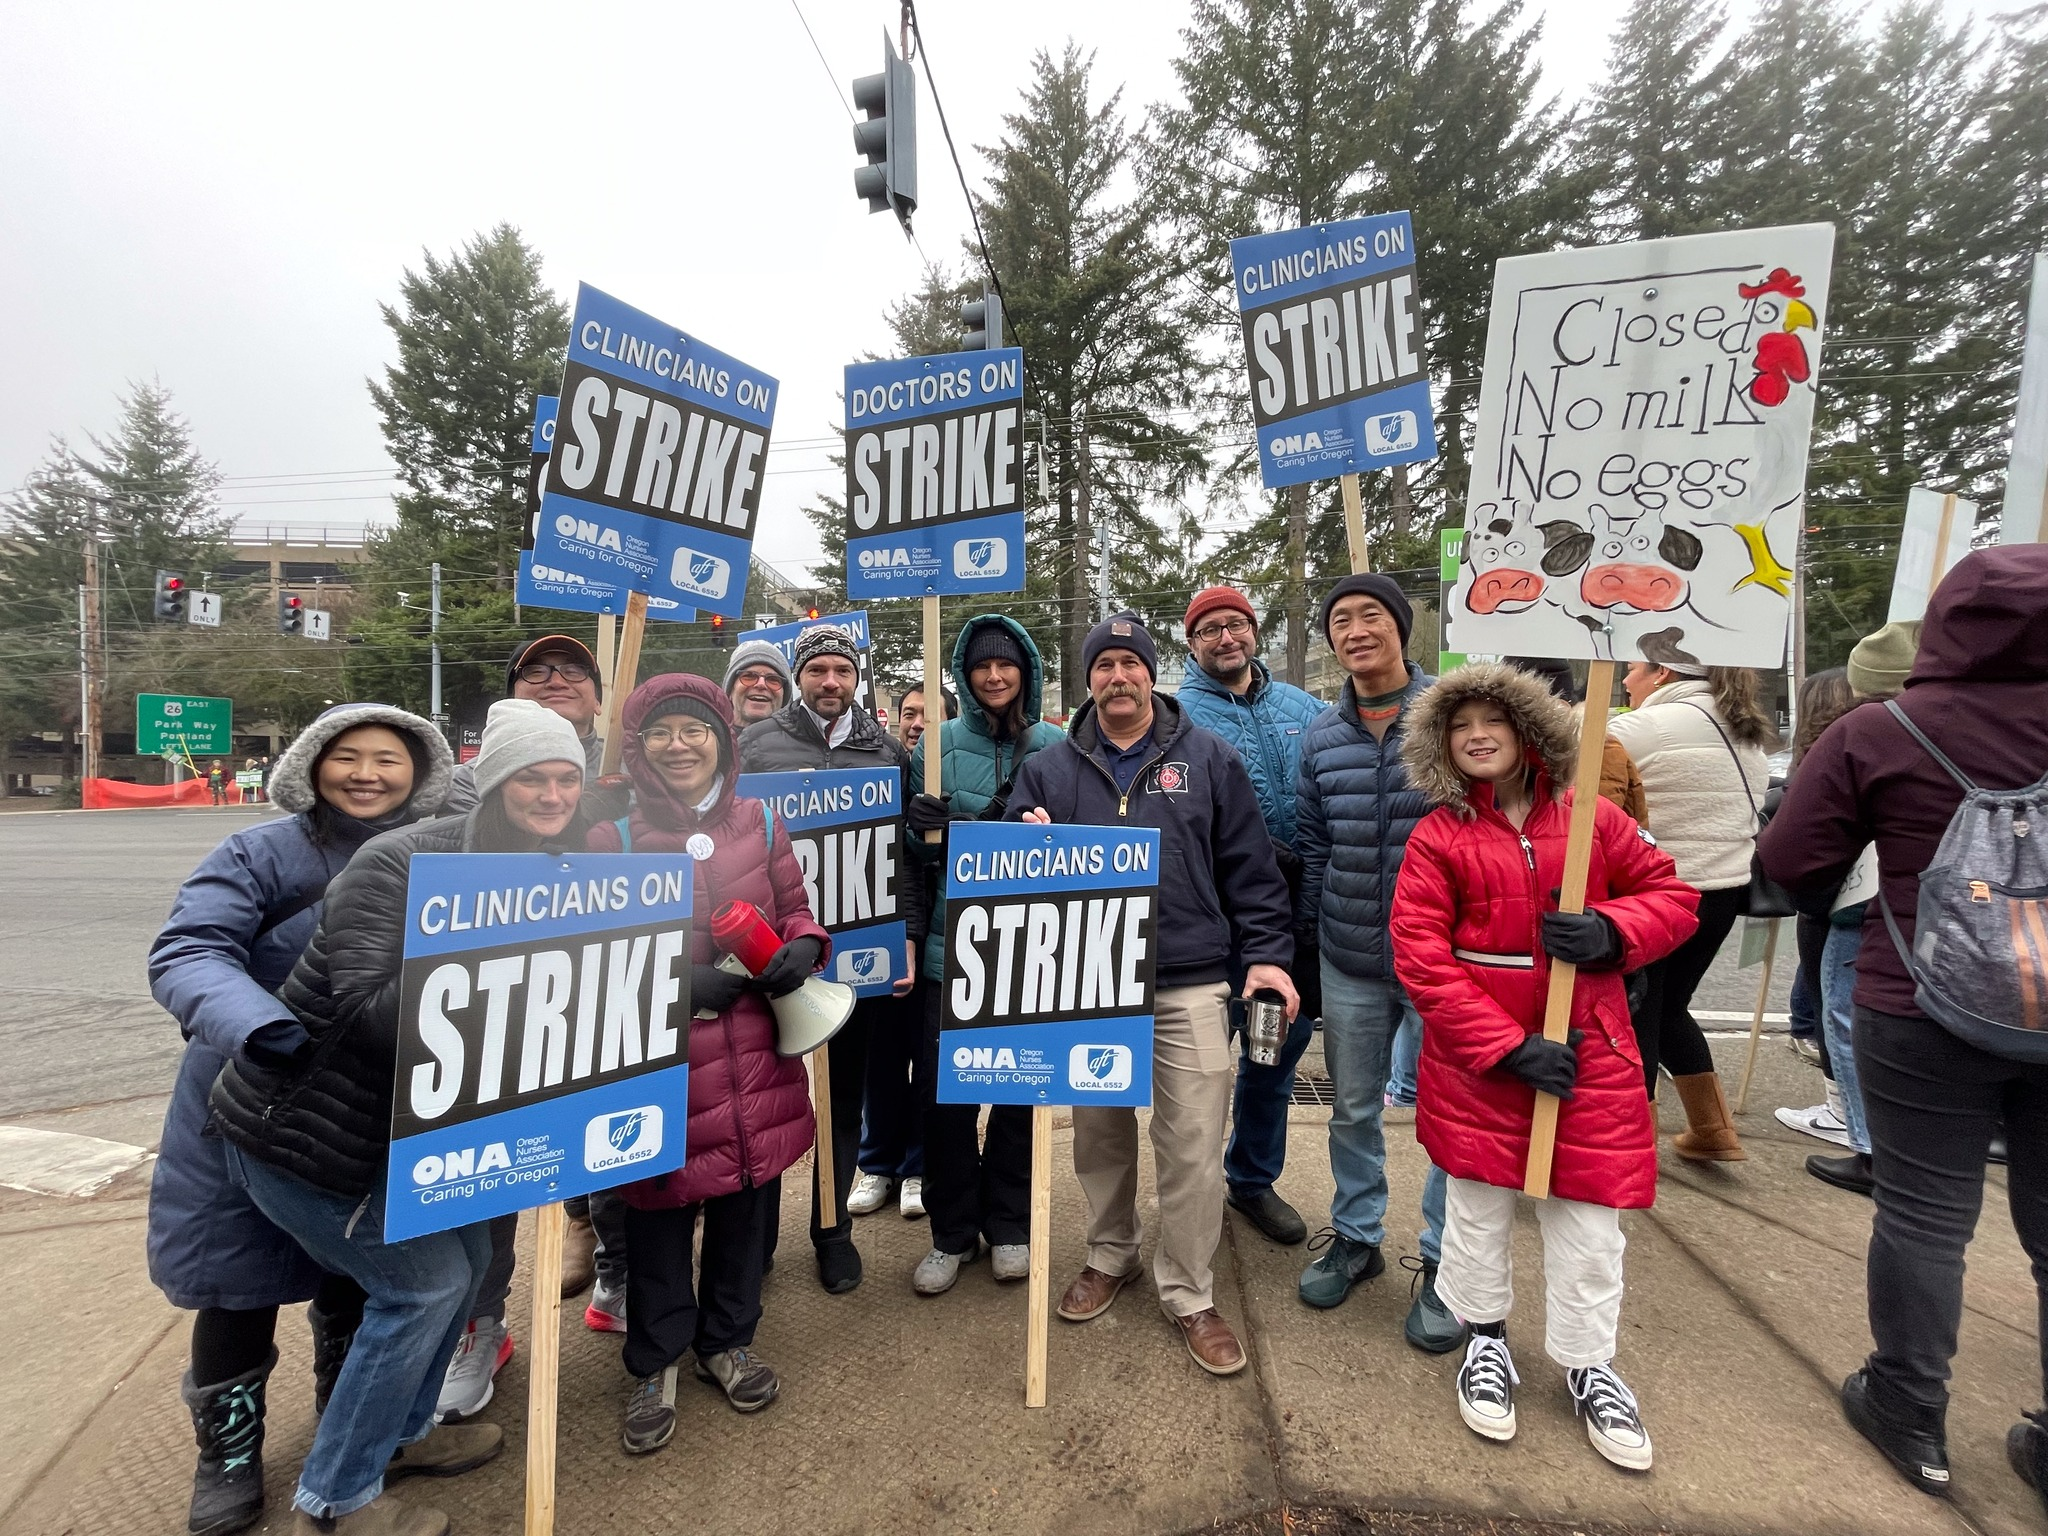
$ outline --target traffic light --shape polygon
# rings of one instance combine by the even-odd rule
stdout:
[[[984,285],[982,298],[964,303],[961,313],[964,334],[963,347],[967,350],[1002,348],[1003,310],[1001,298],[991,286]]]
[[[733,644],[733,636],[728,630],[724,615],[713,614],[710,620],[714,648],[720,650],[730,649]]]
[[[170,571],[158,570],[155,577],[154,618],[175,621],[183,619],[186,613],[186,593],[182,575]]]
[[[806,616],[808,620],[817,620],[820,616],[820,611],[818,607],[814,606],[810,606],[807,610]]]
[[[304,599],[298,595],[290,593],[280,593],[277,599],[277,624],[279,633],[289,635],[302,633],[305,625]]]
[[[893,209],[907,232],[917,200],[914,74],[909,63],[899,57],[884,30],[885,66],[881,73],[857,78],[851,87],[854,104],[868,115],[852,129],[857,150],[867,157],[868,164],[855,170],[856,195],[866,199],[871,212]]]

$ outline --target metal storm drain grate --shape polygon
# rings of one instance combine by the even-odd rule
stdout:
[[[1334,1106],[1334,1094],[1332,1080],[1326,1076],[1304,1072],[1297,1072],[1290,1096],[1290,1104],[1309,1106]]]

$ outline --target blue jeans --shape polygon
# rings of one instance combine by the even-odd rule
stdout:
[[[1382,1116],[1397,1032],[1411,1019],[1419,1035],[1421,1024],[1398,981],[1355,978],[1336,968],[1326,954],[1320,967],[1324,992],[1324,1049],[1333,1089],[1334,1106],[1329,1124],[1330,1159],[1336,1187],[1332,1203],[1332,1226],[1347,1239],[1375,1245],[1382,1244],[1388,1196]],[[1425,1179],[1422,1201],[1421,1257],[1431,1264],[1439,1261],[1446,1195],[1445,1174],[1431,1163]]]
[[[1841,1101],[1852,1149],[1867,1154],[1872,1148],[1852,1039],[1852,994],[1855,982],[1855,963],[1862,940],[1861,926],[1829,927],[1822,955],[1823,1022],[1829,1060]]]
[[[301,1472],[293,1507],[318,1518],[338,1518],[370,1504],[383,1490],[385,1468],[398,1446],[422,1440],[431,1429],[446,1366],[467,1323],[471,1305],[491,1255],[487,1223],[393,1243],[383,1241],[384,1194],[381,1186],[360,1202],[323,1190],[229,1146],[230,1171],[268,1218],[295,1238],[323,1268],[354,1278],[367,1294],[363,1316]]]
[[[1417,1095],[1422,1026],[1419,1017],[1411,1007],[1406,1013],[1394,1039],[1388,1093],[1394,1103],[1405,1107],[1414,1105]]]
[[[1247,1054],[1239,1053],[1232,1111],[1232,1132],[1223,1161],[1229,1195],[1238,1200],[1254,1199],[1272,1190],[1284,1167],[1290,1102],[1298,1063],[1313,1038],[1314,1021],[1304,1009],[1291,1024],[1276,1064],[1267,1067],[1253,1062]],[[1244,1024],[1243,1000],[1233,997],[1230,1006],[1231,1028],[1241,1034]]]

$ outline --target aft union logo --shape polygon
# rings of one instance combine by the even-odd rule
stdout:
[[[836,958],[837,980],[854,985],[868,984],[887,979],[889,970],[888,951],[879,947],[865,947],[841,951]]]
[[[648,1105],[596,1116],[587,1123],[583,1159],[586,1171],[599,1172],[652,1159],[660,1154],[663,1142],[663,1113],[660,1105]]]
[[[954,576],[964,578],[995,578],[1007,573],[1007,544],[999,538],[970,538],[955,541],[953,552]]]
[[[1134,1062],[1131,1047],[1119,1044],[1083,1043],[1072,1047],[1069,1053],[1068,1072],[1070,1086],[1078,1090],[1106,1092],[1123,1092],[1130,1088],[1133,1076]]]
[[[722,599],[726,594],[731,580],[731,565],[722,558],[689,548],[678,548],[674,554],[671,571],[671,583],[678,589],[711,599]]]
[[[1418,421],[1414,412],[1404,410],[1371,417],[1366,421],[1366,437],[1368,450],[1375,455],[1406,451],[1415,447],[1419,439]]]

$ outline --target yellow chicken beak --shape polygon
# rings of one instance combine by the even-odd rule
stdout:
[[[1814,312],[1802,299],[1790,299],[1787,304],[1782,329],[1788,332],[1801,328],[1817,328],[1817,321]]]

